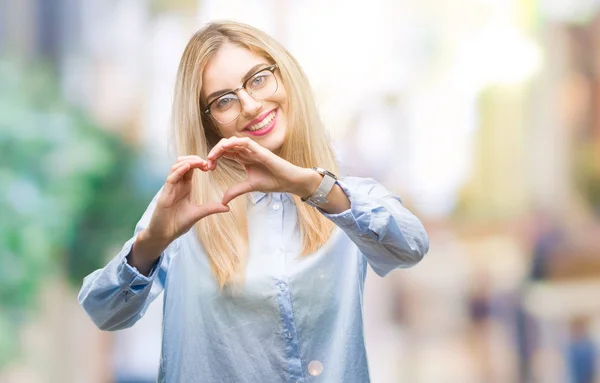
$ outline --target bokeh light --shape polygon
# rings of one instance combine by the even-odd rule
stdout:
[[[308,370],[309,374],[313,376],[317,376],[321,374],[323,371],[323,365],[320,361],[314,360],[308,364]]]

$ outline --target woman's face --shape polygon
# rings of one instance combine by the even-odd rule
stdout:
[[[266,59],[240,46],[227,43],[221,47],[217,53],[209,62],[202,75],[203,88],[201,94],[205,105],[211,104],[210,108],[212,120],[222,136],[228,138],[233,136],[240,137],[248,137],[275,153],[279,151],[284,141],[287,127],[287,117],[288,106],[286,90],[282,83],[278,70],[272,72],[264,69],[271,65]],[[223,94],[237,88],[235,93]],[[241,84],[245,84],[245,89],[240,89]],[[239,117],[235,117],[239,110]]]

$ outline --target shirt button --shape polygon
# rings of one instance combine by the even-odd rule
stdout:
[[[275,203],[273,206],[273,209],[277,211],[278,210],[280,209],[281,205],[279,203]]]
[[[280,284],[279,282],[279,287],[281,291],[284,291],[286,287],[285,283],[281,282]]]
[[[292,338],[292,334],[293,333],[289,332],[286,334],[288,339],[291,339]]]

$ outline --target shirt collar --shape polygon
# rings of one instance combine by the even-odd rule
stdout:
[[[248,194],[250,194],[250,200],[254,205],[256,204],[263,198],[268,194],[263,192],[257,191],[255,191]]]
[[[248,193],[249,195],[249,199],[253,205],[255,205],[264,198],[264,197],[269,195],[269,193],[259,192],[260,191],[257,191]],[[282,201],[287,198],[291,201],[293,201],[293,200],[289,194],[285,193],[271,193],[273,198],[276,200],[278,200]]]

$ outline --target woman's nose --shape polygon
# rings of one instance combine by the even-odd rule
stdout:
[[[240,101],[241,107],[241,112],[243,116],[247,119],[253,118],[258,114],[262,107],[262,102],[255,100],[244,88],[238,93],[238,97]]]

